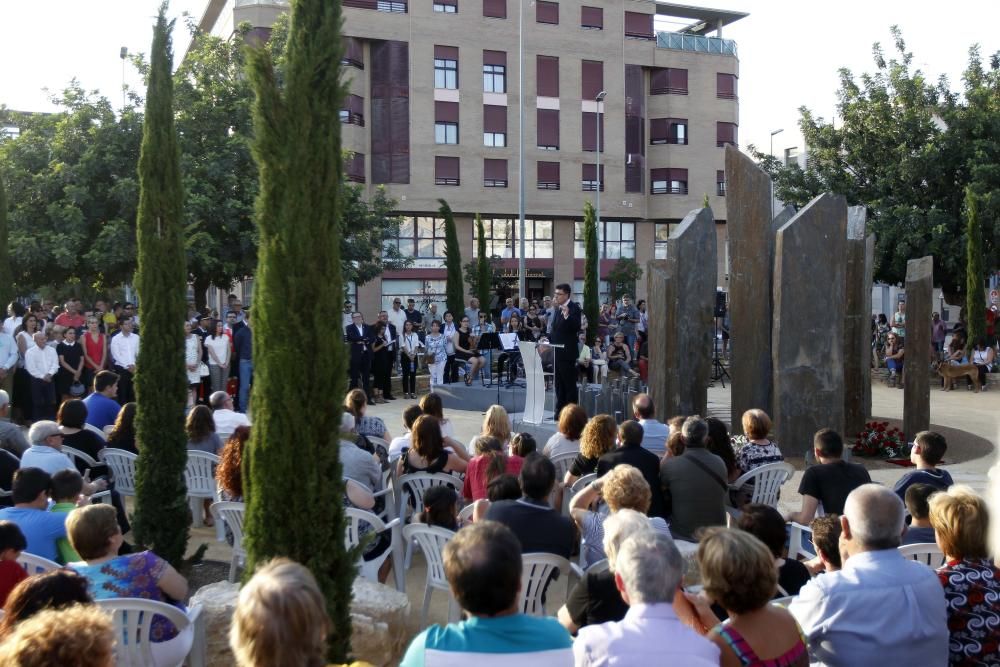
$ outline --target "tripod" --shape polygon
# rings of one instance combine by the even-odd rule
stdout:
[[[713,372],[711,378],[713,381],[720,380],[723,388],[725,388],[725,378],[731,379],[727,371],[721,362],[719,351],[719,318],[716,313],[714,320],[715,328],[715,333],[713,337]]]

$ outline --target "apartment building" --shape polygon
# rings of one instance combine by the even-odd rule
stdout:
[[[539,298],[564,281],[581,293],[584,268],[582,213],[585,201],[594,201],[600,188],[600,241],[602,277],[621,258],[634,258],[643,268],[649,259],[665,257],[668,234],[690,210],[700,207],[706,194],[718,222],[719,286],[726,288],[727,261],[724,145],[738,142],[738,61],[735,42],[721,38],[722,28],[747,14],[646,0],[344,0],[345,68],[350,90],[341,113],[344,148],[354,153],[346,168],[350,179],[370,189],[384,185],[405,221],[394,244],[414,261],[407,270],[389,272],[356,290],[357,303],[370,315],[399,296],[443,305],[445,286],[443,221],[437,216],[438,200],[445,198],[455,213],[464,262],[476,256],[474,215],[484,219],[487,253],[500,257],[496,286],[500,298],[517,293],[519,240],[519,141],[523,116],[523,171],[527,297]],[[210,0],[199,24],[203,30],[228,37],[245,20],[261,35],[287,5],[275,0]],[[646,293],[644,279],[637,288],[639,299]]]

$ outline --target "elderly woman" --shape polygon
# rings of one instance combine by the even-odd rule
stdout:
[[[809,655],[799,627],[793,616],[786,609],[769,603],[777,589],[777,574],[772,553],[760,540],[745,531],[710,527],[699,542],[697,557],[704,589],[702,595],[685,594],[694,607],[703,625],[712,628],[706,636],[721,650],[721,666],[726,667],[752,665],[763,667],[809,667]],[[728,619],[721,624],[710,608],[710,600],[719,605],[728,613]]]
[[[552,458],[560,454],[570,452],[577,453],[580,449],[580,439],[588,421],[587,413],[582,407],[574,403],[570,403],[563,407],[560,414],[556,433],[552,435],[546,443],[542,451],[545,456]]]
[[[440,428],[436,419],[429,415],[421,415],[413,424],[411,431],[412,447],[403,447],[398,465],[398,475],[420,472],[432,473],[445,472],[465,472],[468,463],[456,454],[445,450]]]
[[[575,634],[581,627],[613,621],[618,621],[625,617],[628,607],[617,590],[615,579],[616,556],[621,544],[630,536],[653,531],[646,516],[633,510],[624,509],[607,518],[604,524],[603,548],[607,556],[608,568],[598,572],[587,572],[569,594],[565,605],[560,608],[557,615],[560,622],[569,632]]]
[[[995,351],[993,347],[987,344],[985,337],[979,336],[972,351],[972,356],[971,361],[977,368],[980,385],[984,391],[986,388],[986,374],[992,371],[995,359]]]
[[[120,556],[118,552],[124,540],[118,525],[114,509],[108,505],[96,504],[72,510],[66,521],[68,537],[72,546],[84,561],[68,566],[88,580],[90,593],[96,600],[123,597],[142,598],[171,604],[186,612],[180,601],[187,597],[188,581],[168,563],[149,550]],[[178,665],[189,652],[193,638],[193,625],[181,632],[165,617],[154,616],[151,623],[151,636],[154,661],[158,665]]]
[[[589,421],[583,431],[580,441],[580,449],[579,453],[572,463],[563,480],[564,486],[568,488],[578,479],[585,475],[597,472],[597,463],[601,456],[613,450],[617,440],[617,425],[613,417],[606,414],[596,416]]]
[[[606,356],[609,370],[618,371],[622,376],[631,377],[637,377],[640,375],[631,368],[632,357],[632,353],[626,342],[625,334],[621,332],[616,332],[613,338],[613,341],[606,351]]]
[[[937,572],[944,588],[949,632],[949,665],[1000,665],[1000,626],[997,622],[997,611],[1000,598],[1000,569],[991,563],[986,539],[990,522],[986,502],[965,485],[954,485],[946,491],[933,494],[929,500],[931,524],[935,531],[937,544],[945,554],[947,561]]]
[[[475,438],[473,442],[473,449],[475,456],[469,461],[463,485],[462,494],[468,503],[486,498],[488,485],[495,479],[505,474],[518,475],[523,464],[523,458],[515,455],[507,455],[506,449],[498,438],[487,435],[482,435]]]
[[[576,494],[570,502],[570,513],[578,527],[583,540],[583,553],[586,568],[606,557],[604,546],[604,526],[607,519],[622,509],[631,509],[644,514],[648,513],[651,501],[651,488],[639,470],[631,465],[622,464],[613,468],[601,478],[593,481]],[[669,530],[665,521],[659,517],[649,517],[650,528],[669,536]],[[588,509],[601,498],[607,503],[609,514]]]

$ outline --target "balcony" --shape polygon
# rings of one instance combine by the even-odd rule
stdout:
[[[720,55],[737,56],[737,49],[735,40],[731,40],[685,33],[667,32],[656,32],[656,43],[658,48],[663,48],[687,51],[718,54]]]
[[[406,0],[342,0],[343,7],[350,7],[396,13],[407,13],[407,4]]]

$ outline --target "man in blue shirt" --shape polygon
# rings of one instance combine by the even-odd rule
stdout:
[[[47,512],[48,494],[51,483],[50,475],[39,468],[21,468],[14,474],[12,496],[14,507],[0,509],[0,520],[8,520],[18,525],[27,540],[26,552],[54,561],[58,561],[57,540],[66,536],[65,522],[67,515]]]
[[[99,371],[95,377],[94,382],[93,392],[83,400],[87,407],[87,414],[86,423],[103,430],[105,426],[114,424],[121,407],[115,398],[117,396],[119,376],[111,371]]]
[[[445,572],[453,596],[468,616],[468,620],[443,626],[433,625],[413,639],[401,664],[405,667],[428,667],[459,664],[508,665],[515,659],[518,667],[568,667],[574,664],[571,637],[555,618],[529,616],[519,612],[522,564],[520,543],[511,530],[496,522],[482,521],[463,528],[446,545],[443,552]]]
[[[910,453],[910,460],[916,466],[916,470],[909,472],[899,479],[895,486],[894,490],[901,500],[905,500],[907,489],[914,484],[926,484],[940,491],[946,490],[954,483],[949,473],[936,467],[942,460],[947,448],[946,439],[938,433],[931,431],[923,431],[916,434]]]

